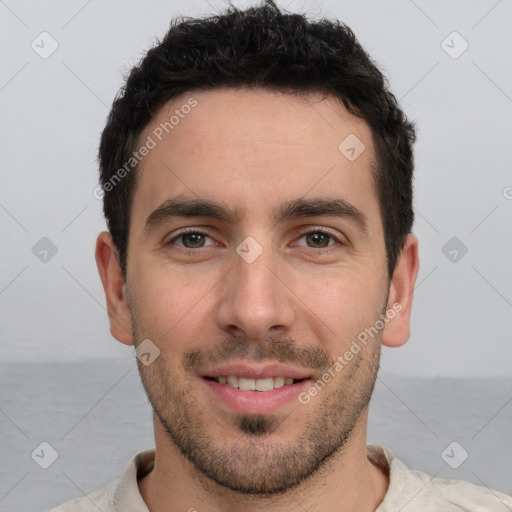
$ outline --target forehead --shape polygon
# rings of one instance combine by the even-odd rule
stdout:
[[[148,214],[171,197],[181,196],[217,200],[230,205],[244,216],[261,216],[261,212],[273,211],[284,202],[307,196],[343,198],[365,212],[370,219],[379,213],[373,182],[374,148],[370,130],[365,122],[349,113],[337,99],[323,93],[289,94],[264,90],[223,88],[206,91],[190,91],[164,104],[143,131],[139,139],[141,145],[150,140],[152,148],[141,161],[132,208],[132,224],[134,231],[142,229]]]

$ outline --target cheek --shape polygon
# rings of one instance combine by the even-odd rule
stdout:
[[[212,307],[209,298],[215,295],[212,286],[216,283],[215,276],[199,276],[190,272],[181,272],[175,267],[171,269],[152,264],[135,278],[136,288],[135,292],[137,315],[144,332],[161,340],[171,339],[187,341],[197,329],[198,324],[204,329],[204,320],[205,308]],[[197,321],[200,315],[201,320]]]
[[[323,323],[324,331],[322,337],[332,340],[332,350],[339,351],[340,345],[351,339],[367,327],[373,324],[380,313],[383,299],[381,289],[377,289],[375,281],[362,274],[355,272],[343,272],[321,277],[317,276],[313,279],[307,279],[302,288],[301,297],[306,305],[314,312]]]
[[[363,319],[365,313],[373,313],[380,303],[380,290],[376,286],[376,282],[368,275],[353,269],[342,269],[341,271],[320,273],[305,280],[304,287],[304,297],[313,299],[321,308],[321,310],[336,313],[347,313],[351,317],[360,313]]]

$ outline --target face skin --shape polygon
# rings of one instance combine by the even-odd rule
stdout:
[[[418,269],[417,238],[409,234],[392,279],[388,281],[383,229],[370,167],[375,157],[370,130],[363,121],[351,115],[335,98],[314,92],[301,96],[258,90],[218,89],[184,94],[163,106],[141,135],[142,143],[151,135],[158,143],[143,160],[132,206],[126,284],[123,280],[110,235],[106,231],[97,237],[96,260],[105,291],[112,335],[122,343],[138,345],[148,338],[161,352],[149,366],[138,362],[141,378],[154,410],[156,456],[154,470],[138,484],[149,510],[172,511],[194,509],[212,511],[250,510],[294,511],[299,503],[310,512],[328,510],[373,511],[383,499],[388,483],[387,476],[366,458],[367,408],[377,373],[381,344],[397,346],[407,342],[413,289]],[[306,405],[294,399],[269,414],[238,414],[213,396],[201,375],[220,364],[242,361],[256,367],[279,361],[306,372],[315,383],[350,347],[357,335],[373,325],[397,302],[401,309]],[[238,212],[238,218],[227,220],[178,217],[161,221],[149,231],[144,230],[147,217],[167,199],[174,198],[215,200]],[[310,199],[343,199],[365,215],[366,231],[351,217],[323,215],[288,218],[277,223],[270,213],[291,200]],[[152,132],[192,97],[198,104],[159,142]],[[351,162],[337,148],[349,134],[355,134],[366,146],[365,152]],[[248,262],[235,251],[247,237],[252,237],[263,251],[254,261]],[[178,237],[182,228],[195,228],[196,234]],[[249,254],[254,255],[255,245],[250,245]]]

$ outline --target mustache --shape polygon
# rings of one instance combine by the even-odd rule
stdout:
[[[292,364],[309,369],[322,372],[326,371],[333,363],[329,354],[325,351],[318,347],[299,347],[293,339],[288,337],[269,337],[260,342],[252,342],[243,338],[231,337],[212,350],[198,350],[188,351],[183,354],[182,364],[186,372],[195,373],[208,364],[224,362],[240,359],[257,361],[268,360]]]

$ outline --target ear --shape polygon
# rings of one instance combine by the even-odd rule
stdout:
[[[127,300],[126,286],[117,257],[117,250],[112,240],[110,232],[101,232],[97,239],[95,253],[96,262],[105,293],[107,308],[110,324],[110,331],[113,337],[122,343],[129,345],[133,345],[134,341],[132,329],[131,314]]]
[[[410,319],[414,287],[419,267],[418,246],[418,240],[415,235],[409,234],[399,257],[390,283],[387,310],[396,312],[394,317],[389,316],[389,321],[386,325],[382,333],[382,344],[389,347],[395,347],[403,345],[409,338],[410,334]]]

